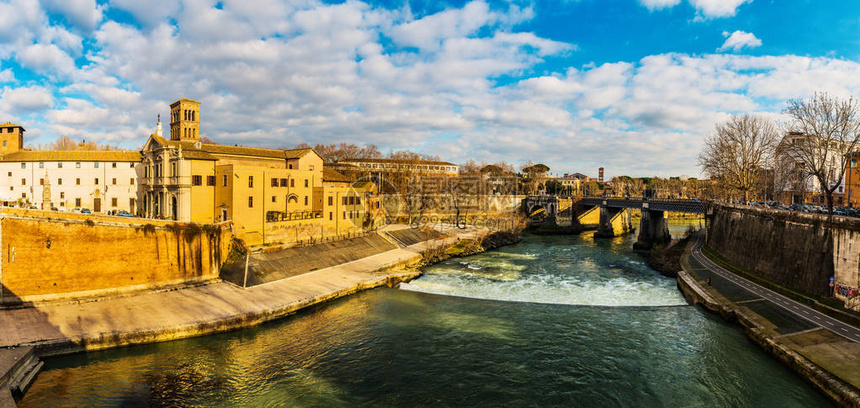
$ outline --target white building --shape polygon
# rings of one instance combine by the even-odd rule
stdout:
[[[821,185],[818,179],[804,165],[802,149],[813,137],[790,131],[782,140],[777,150],[774,167],[773,181],[776,194],[782,202],[801,204],[809,203],[818,204],[825,204],[823,195],[821,195]],[[829,169],[829,179],[834,180],[842,170],[841,163],[842,158],[841,147],[837,142],[833,142],[824,152],[825,167]],[[834,205],[844,205],[845,182],[844,177],[833,193]]]
[[[29,206],[47,210],[53,208],[63,211],[75,208],[87,208],[96,213],[125,210],[133,214],[138,211],[138,179],[141,175],[141,153],[136,151],[38,151],[21,150],[0,154],[0,203],[9,206]],[[0,125],[0,143],[8,137],[17,140],[23,133],[24,129],[16,124],[10,132],[7,125]]]

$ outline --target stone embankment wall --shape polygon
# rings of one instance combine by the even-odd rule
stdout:
[[[0,303],[10,303],[92,295],[168,286],[217,278],[221,266],[228,256],[232,239],[230,223],[200,225],[130,218],[9,209],[3,209],[0,213],[0,247],[2,251],[0,267]]]
[[[707,215],[708,245],[732,262],[748,269],[753,273],[778,284],[824,297],[830,293],[829,279],[835,275],[835,283],[843,287],[858,288],[858,271],[860,267],[860,219],[794,212],[727,205],[719,205],[712,208],[712,214]]]

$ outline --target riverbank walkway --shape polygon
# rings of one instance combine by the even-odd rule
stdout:
[[[727,309],[740,316],[737,320],[746,320],[741,323],[749,329],[753,327],[757,333],[752,334],[760,337],[756,342],[763,344],[773,352],[779,354],[778,350],[796,353],[853,387],[855,391],[860,388],[860,337],[860,329],[824,314],[728,271],[708,258],[702,251],[703,238],[701,235],[689,250],[685,268],[700,288]],[[803,371],[800,367],[792,367],[796,370]]]
[[[83,300],[79,302],[58,302],[41,304],[15,309],[0,309],[0,347],[25,345],[36,347],[40,355],[52,355],[179,339],[249,327],[285,316],[312,305],[359,291],[418,276],[418,271],[403,270],[396,267],[419,262],[423,250],[455,243],[460,239],[475,236],[470,231],[458,235],[399,248],[350,262],[247,288],[223,281],[207,285],[160,292],[139,293],[126,296]]]

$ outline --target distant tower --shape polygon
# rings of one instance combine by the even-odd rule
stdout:
[[[3,155],[19,151],[23,149],[23,136],[25,129],[21,126],[7,122],[0,125],[0,155]]]
[[[604,169],[605,168],[601,167],[599,169],[599,182],[602,183],[603,183],[604,179]]]
[[[176,141],[190,141],[194,142],[199,141],[199,110],[200,102],[184,98],[171,104],[171,120],[170,125],[171,135],[170,139]]]
[[[156,136],[161,137],[163,137],[162,123],[160,120],[160,114],[157,116],[158,120],[157,118]]]

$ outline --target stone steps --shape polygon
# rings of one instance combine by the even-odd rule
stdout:
[[[0,389],[9,391],[13,397],[20,398],[35,379],[42,368],[44,364],[35,354],[33,347],[20,347],[13,349],[0,350],[0,366]],[[0,396],[0,403],[4,399]],[[4,407],[1,403],[0,407]]]

